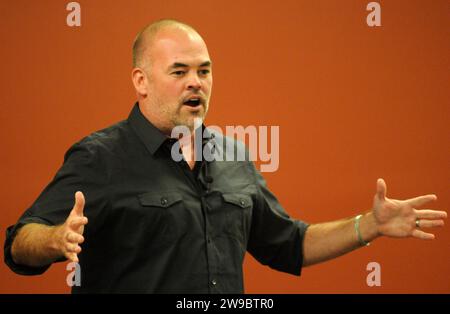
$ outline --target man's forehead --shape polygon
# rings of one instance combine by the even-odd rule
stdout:
[[[167,59],[168,62],[172,63],[186,59],[191,59],[191,62],[204,62],[209,60],[209,54],[206,45],[203,40],[198,34],[190,32],[172,31],[174,32],[166,32],[157,35],[153,42],[152,48],[151,50],[154,58],[160,58]]]
[[[207,66],[211,64],[208,52],[205,45],[201,45],[200,43],[182,43],[171,40],[164,40],[157,45],[151,54],[154,63],[156,61],[165,67],[182,66]]]

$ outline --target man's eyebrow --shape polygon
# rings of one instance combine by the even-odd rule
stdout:
[[[174,63],[168,68],[173,69],[183,67],[188,67],[188,65],[187,64],[175,62],[176,63]]]
[[[175,62],[169,68],[169,69],[184,68],[189,67],[189,65],[183,63]],[[205,61],[198,66],[201,67],[207,67],[212,65],[211,61]]]
[[[207,67],[212,65],[212,62],[210,61],[205,61],[207,62],[202,62],[204,63],[200,64],[200,67]]]

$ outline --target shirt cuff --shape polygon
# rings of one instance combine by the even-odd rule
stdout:
[[[4,246],[4,261],[12,271],[18,274],[23,275],[39,275],[45,272],[51,265],[51,264],[40,267],[33,267],[19,264],[15,263],[12,257],[11,250],[12,244],[16,235],[18,230],[25,225],[31,223],[36,223],[48,225],[53,225],[46,220],[42,219],[38,217],[26,217],[18,222],[16,225],[9,226],[6,231],[6,240]]]

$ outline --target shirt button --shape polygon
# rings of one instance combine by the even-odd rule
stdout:
[[[211,282],[211,283],[214,287],[217,283],[217,282],[214,278]]]
[[[242,199],[240,201],[241,206],[245,206],[245,201],[246,200]]]
[[[168,202],[166,198],[162,197],[164,198],[161,198],[161,205],[165,206],[165,204],[166,206]]]

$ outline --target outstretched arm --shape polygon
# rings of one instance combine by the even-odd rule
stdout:
[[[315,224],[311,225],[306,231],[303,248],[303,266],[308,266],[338,257],[355,249],[362,246],[361,240],[366,242],[370,242],[380,236],[384,236],[401,238],[406,237],[414,237],[425,240],[429,240],[434,239],[434,234],[424,232],[420,229],[425,228],[443,226],[444,222],[442,219],[447,217],[447,212],[428,209],[417,209],[429,202],[437,199],[436,195],[426,195],[406,200],[400,200],[390,199],[386,197],[386,185],[383,179],[378,179],[377,184],[377,191],[374,197],[373,207],[371,211],[363,215],[359,222],[359,227],[355,230],[355,217],[331,222]],[[362,240],[358,238],[358,229]]]
[[[84,241],[83,233],[84,227],[88,221],[83,213],[85,201],[82,193],[78,191],[75,195],[75,204],[64,224],[57,226],[49,226],[41,224],[33,223],[28,224],[19,229],[11,247],[11,254],[14,261],[17,264],[25,265],[33,267],[38,267],[48,265],[62,257],[65,257],[74,262],[78,262],[77,254],[81,252],[80,244]]]

